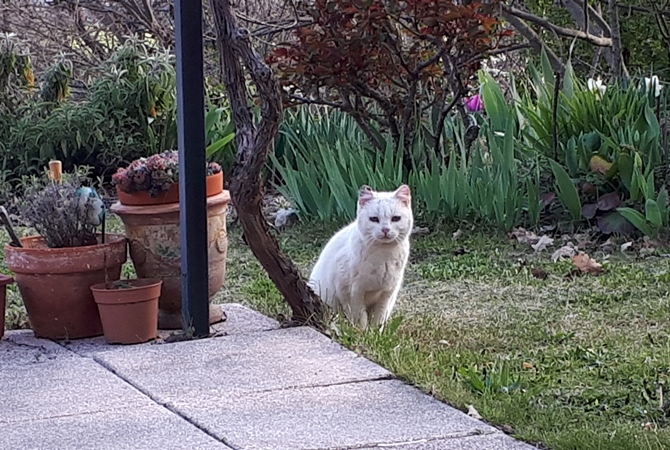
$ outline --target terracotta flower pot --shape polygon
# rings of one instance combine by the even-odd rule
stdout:
[[[110,211],[121,216],[129,242],[130,255],[139,278],[157,278],[163,280],[163,284],[159,304],[159,318],[158,325],[160,329],[182,329],[181,290],[181,253],[179,203],[148,206],[133,206],[123,205],[118,202],[111,207]],[[212,304],[215,295],[222,287],[226,272],[226,261],[228,242],[226,224],[226,216],[230,196],[228,190],[207,199],[208,219],[207,229],[209,246],[208,250],[209,272],[210,324],[222,321],[223,313],[219,306]]]
[[[106,243],[88,246],[65,248],[48,248],[41,236],[34,236],[21,239],[23,247],[5,246],[5,257],[8,268],[13,272],[27,311],[29,320],[36,337],[51,339],[74,339],[97,336],[103,334],[97,307],[94,301],[90,286],[105,281],[105,272],[108,280],[119,280],[121,271],[121,267],[127,258],[127,242],[124,235],[107,235]]]
[[[134,279],[130,280],[121,280],[109,286],[105,283],[96,284],[90,287],[98,307],[105,338],[109,344],[134,344],[146,342],[156,338],[158,329],[158,301],[161,291],[162,281],[157,279]]]
[[[6,300],[7,296],[6,295],[8,285],[13,283],[14,279],[11,277],[0,273],[0,340],[4,336],[5,322]]]
[[[179,183],[173,183],[168,190],[154,197],[147,191],[141,191],[129,193],[122,191],[117,186],[117,193],[120,203],[124,205],[138,206],[147,205],[159,205],[179,202]],[[206,177],[206,191],[208,197],[220,194],[223,190],[224,182],[222,171]]]

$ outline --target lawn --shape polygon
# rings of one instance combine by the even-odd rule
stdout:
[[[547,251],[539,252],[504,235],[464,230],[457,240],[452,239],[453,229],[448,227],[424,236],[413,236],[411,260],[404,289],[392,321],[383,333],[358,331],[340,319],[331,325],[332,335],[343,344],[390,369],[405,380],[465,411],[472,404],[483,418],[519,438],[558,450],[670,449],[666,385],[670,375],[670,307],[667,300],[670,262],[662,246],[641,256],[635,245],[622,254],[618,245],[585,244],[586,251],[606,268],[600,276],[567,276],[573,268],[571,260],[552,262],[550,255],[562,244],[559,238]],[[241,238],[239,226],[230,229],[227,285],[220,294],[221,301],[245,303],[274,318],[290,311]],[[277,235],[283,248],[307,273],[323,244],[336,228],[308,222]],[[16,287],[11,288],[8,326],[25,323]],[[536,278],[539,267],[547,273],[546,279]],[[121,227],[118,221],[111,221],[110,230]]]
[[[412,256],[403,293],[390,326],[381,334],[374,332],[361,333],[341,321],[332,325],[333,336],[346,346],[383,365],[407,381],[465,411],[472,404],[484,418],[521,439],[556,449],[670,449],[670,430],[667,422],[670,404],[664,400],[670,373],[670,307],[668,301],[670,265],[662,247],[641,256],[634,246],[622,254],[619,245],[585,244],[587,252],[606,268],[600,276],[565,277],[573,268],[571,260],[552,262],[551,255],[560,243],[543,252],[535,252],[530,246],[501,235],[465,231],[454,241],[451,228],[427,235],[413,237]],[[269,315],[288,314],[287,307],[242,240],[237,227],[230,230],[227,286],[221,295],[227,301],[243,302]],[[284,250],[308,273],[323,243],[336,228],[313,224],[303,224],[278,236]],[[532,274],[534,269],[543,268],[549,277],[540,280]]]

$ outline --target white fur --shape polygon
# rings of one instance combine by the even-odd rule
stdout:
[[[411,206],[411,194],[408,186],[404,185],[392,192],[375,192],[366,186],[362,187],[359,195],[357,219],[336,233],[324,247],[310,275],[310,286],[328,305],[343,312],[353,322],[361,328],[383,325],[389,318],[394,307],[402,284],[410,249],[409,239],[413,225],[413,216]],[[393,216],[401,220],[392,221]],[[378,222],[370,220],[378,217]]]

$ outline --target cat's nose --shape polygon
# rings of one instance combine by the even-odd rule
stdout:
[[[386,227],[384,227],[380,230],[385,234],[383,235],[387,235],[390,231],[390,228]]]

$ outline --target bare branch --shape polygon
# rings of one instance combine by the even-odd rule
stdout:
[[[529,12],[525,11],[506,5],[502,5],[503,12],[507,15],[512,15],[524,20],[534,23],[542,27],[552,31],[561,36],[576,38],[581,39],[594,45],[607,47],[612,46],[612,40],[611,38],[595,36],[585,31],[580,31],[568,28],[558,26],[550,22],[546,19],[537,16]]]

